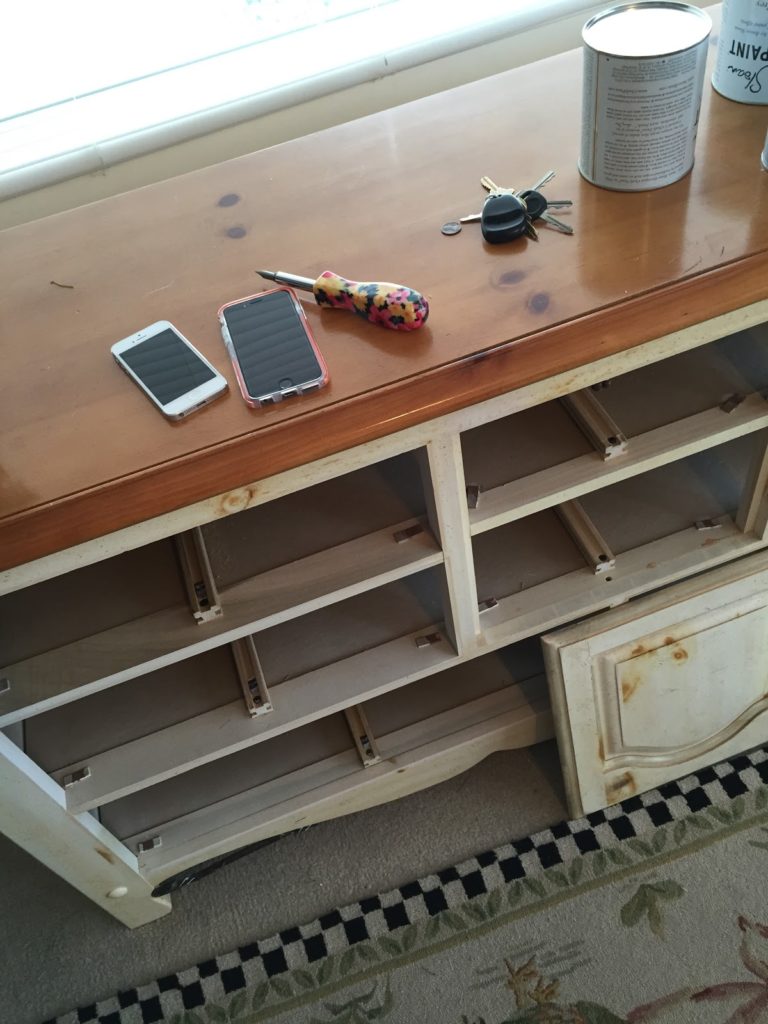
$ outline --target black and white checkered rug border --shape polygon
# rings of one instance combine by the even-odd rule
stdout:
[[[716,804],[725,803],[768,782],[768,747],[743,754],[581,819],[564,822],[526,838],[505,845],[394,890],[333,911],[306,925],[292,928],[186,970],[53,1019],[45,1024],[154,1024],[229,995],[266,975],[271,977],[307,965],[364,940],[375,938],[484,894],[495,887],[569,861],[582,854],[611,847]]]

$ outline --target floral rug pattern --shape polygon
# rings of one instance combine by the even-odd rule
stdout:
[[[322,1024],[366,1024],[373,1021],[430,1021],[463,1024],[599,1024],[768,1022],[768,887],[762,884],[768,864],[768,787],[733,801],[730,808],[714,807],[656,831],[651,841],[636,839],[625,849],[600,851],[572,861],[567,869],[553,868],[512,884],[389,936],[353,946],[339,957],[327,957],[315,971],[301,970],[271,980],[203,1013],[179,1015],[171,1024],[273,1020]],[[716,960],[696,957],[702,900],[718,900],[705,882],[716,874],[711,863],[725,857],[733,864],[733,848],[738,848],[751,873],[733,906],[716,916]],[[600,993],[603,981],[600,953],[606,943],[614,949],[623,945],[637,961],[671,958],[698,971],[684,970],[678,984],[668,984],[645,971],[637,986],[615,977],[610,987],[628,987],[627,998],[612,999]],[[410,994],[430,970],[438,977],[442,996],[425,1008],[421,993]],[[574,938],[569,938],[567,922],[578,913]],[[601,931],[597,943],[589,932],[596,926]],[[583,914],[568,904],[587,904]],[[686,940],[682,951],[674,947],[682,936]],[[629,955],[623,969],[633,971]],[[487,959],[480,950],[495,949]]]

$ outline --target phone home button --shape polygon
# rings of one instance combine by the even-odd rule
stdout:
[[[289,389],[294,387],[294,381],[290,378],[285,378],[279,381],[279,386],[281,390]]]

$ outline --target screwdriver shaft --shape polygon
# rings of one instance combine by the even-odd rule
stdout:
[[[315,283],[313,279],[279,271],[256,270],[256,271],[263,279],[274,281],[280,284],[284,284],[309,291],[313,291]]]

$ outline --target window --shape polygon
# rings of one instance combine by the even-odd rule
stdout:
[[[440,0],[127,0],[19,0],[6,8],[4,30],[0,37],[0,196],[35,187],[243,120],[464,49],[584,7],[580,0],[483,0],[483,4],[449,3]]]

